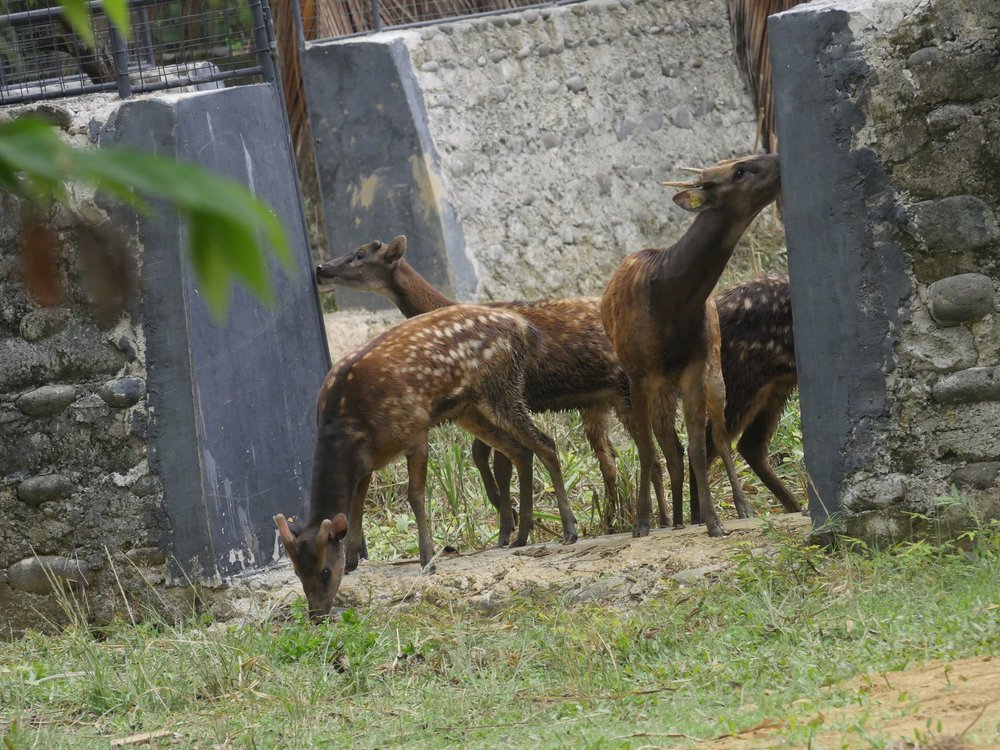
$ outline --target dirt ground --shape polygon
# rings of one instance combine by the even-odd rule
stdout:
[[[600,601],[619,606],[653,596],[668,585],[697,585],[733,564],[733,553],[742,545],[765,549],[790,539],[803,538],[809,529],[809,518],[796,514],[744,520],[726,520],[731,536],[709,540],[702,527],[655,531],[647,538],[637,540],[626,534],[588,538],[568,547],[554,542],[517,549],[493,549],[461,554],[439,553],[434,574],[421,574],[416,560],[366,561],[343,581],[338,604],[345,607],[436,599],[489,612],[500,609],[508,599],[541,592],[564,595],[571,602]],[[809,747],[817,749],[862,747],[889,750],[952,750],[1000,747],[1000,658],[984,656],[946,663],[935,662],[901,672],[868,674],[847,685],[858,697],[849,706],[819,713],[797,713],[793,705],[787,715],[736,735],[702,743],[714,750],[742,750],[780,746],[782,731],[793,719],[797,725],[813,723],[818,729]],[[247,582],[255,607],[280,605],[301,593],[298,582],[287,563]]]
[[[389,562],[363,561],[358,570],[344,577],[337,603],[346,607],[417,599],[443,599],[488,611],[500,608],[506,600],[535,593],[566,594],[571,602],[602,601],[621,604],[654,595],[673,579],[688,586],[731,565],[733,552],[746,542],[757,548],[774,544],[777,539],[800,538],[809,530],[809,519],[799,513],[725,522],[731,534],[723,539],[709,540],[702,525],[675,530],[655,530],[647,538],[633,539],[629,533],[589,538],[568,546],[553,542],[516,549],[490,549],[461,555],[439,551],[433,574],[421,574],[416,558]],[[263,590],[275,601],[289,600],[302,591],[288,563],[252,580],[250,587]]]
[[[848,686],[856,694],[856,701],[849,706],[826,712],[796,716],[795,720],[799,725],[813,722],[819,729],[809,746],[816,750],[863,747],[891,750],[960,750],[964,748],[1000,748],[1000,659],[987,655],[953,662],[936,662],[903,671],[869,674],[852,681]],[[768,721],[735,737],[720,738],[705,745],[713,750],[746,750],[772,747],[780,742],[778,736],[791,719],[786,716],[780,721]],[[823,731],[823,726],[851,726],[847,731]]]

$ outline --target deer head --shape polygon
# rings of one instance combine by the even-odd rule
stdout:
[[[317,266],[316,275],[318,282],[322,283],[324,279],[358,290],[378,292],[388,287],[395,265],[405,253],[407,241],[405,235],[399,235],[387,244],[377,240],[360,246],[340,257]]]
[[[687,211],[698,212],[708,209],[720,209],[734,212],[742,216],[753,216],[780,194],[780,179],[779,158],[777,154],[765,154],[749,157],[720,161],[715,166],[703,169],[681,168],[697,175],[694,179],[687,181],[669,181],[661,184],[684,189],[673,197],[675,203]]]
[[[330,519],[324,519],[318,527],[312,526],[297,532],[292,530],[284,516],[280,514],[274,517],[278,531],[296,573],[302,584],[307,601],[310,619],[317,621],[328,616],[341,582],[345,567],[346,537],[348,524],[346,516],[341,513]]]

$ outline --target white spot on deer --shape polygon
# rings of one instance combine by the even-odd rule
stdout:
[[[750,310],[753,306],[753,302],[750,298],[746,298],[744,301],[743,305],[746,310]]]

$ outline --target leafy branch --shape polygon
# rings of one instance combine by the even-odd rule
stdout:
[[[89,184],[142,212],[151,211],[149,200],[162,200],[172,205],[186,222],[189,248],[197,280],[216,319],[222,319],[228,306],[232,279],[239,280],[266,304],[274,301],[264,248],[270,245],[287,272],[295,270],[283,225],[266,204],[237,183],[215,175],[198,166],[127,148],[112,148],[93,151],[70,147],[45,121],[28,116],[0,125],[0,187],[38,206],[67,202],[67,183]],[[67,20],[78,35],[92,45],[94,38],[87,0],[59,0]],[[124,36],[129,36],[128,0],[104,0],[103,11]],[[54,285],[56,252],[39,252],[42,262],[35,262],[35,272],[45,287]],[[21,237],[26,252],[32,251],[30,237]],[[54,234],[36,231],[36,235],[54,239]]]

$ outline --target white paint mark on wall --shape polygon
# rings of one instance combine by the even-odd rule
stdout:
[[[248,187],[251,193],[256,194],[253,172],[253,166],[251,157],[245,143],[243,136],[241,134],[241,144],[243,149],[245,164],[247,172]]]

